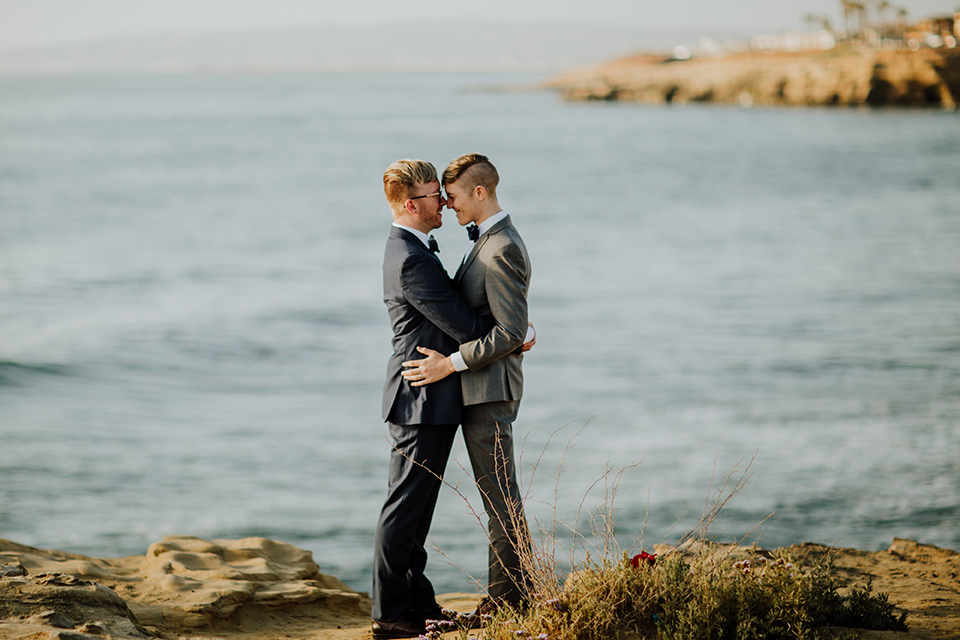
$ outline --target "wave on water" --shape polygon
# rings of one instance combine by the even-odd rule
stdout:
[[[0,360],[0,387],[11,386],[19,386],[34,378],[46,376],[68,376],[72,374],[71,367],[65,365],[51,364],[29,364],[17,362]]]

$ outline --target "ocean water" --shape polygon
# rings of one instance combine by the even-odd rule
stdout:
[[[622,546],[675,541],[694,527],[718,488],[748,477],[709,528],[721,542],[747,538],[767,547],[810,541],[867,549],[885,549],[895,536],[960,549],[960,118],[940,111],[801,110],[562,103],[549,92],[488,90],[540,80],[531,76],[261,76],[0,78],[0,536],[31,545],[109,557],[139,554],[167,533],[217,537],[269,536],[312,550],[321,567],[359,590],[369,590],[373,530],[385,489],[389,444],[378,412],[390,332],[381,296],[381,256],[391,218],[381,192],[382,171],[396,158],[418,156],[441,167],[461,153],[480,150],[501,169],[500,200],[525,238],[535,266],[529,304],[539,343],[525,361],[526,389],[518,424],[529,518],[545,531],[589,530],[590,518],[611,501]],[[471,590],[484,574],[486,551],[463,445],[457,442],[434,523],[430,573],[440,591]],[[468,243],[450,214],[437,234],[451,274]]]

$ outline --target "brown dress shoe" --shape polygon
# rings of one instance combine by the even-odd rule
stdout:
[[[424,621],[420,620],[418,621],[402,619],[391,622],[372,621],[372,628],[373,636],[376,640],[387,639],[416,638],[426,634],[426,627]]]
[[[465,617],[467,621],[470,629],[478,629],[483,628],[489,619],[499,610],[501,605],[498,602],[487,596],[483,596],[480,600],[476,609]]]

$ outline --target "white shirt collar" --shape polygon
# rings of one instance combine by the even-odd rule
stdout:
[[[393,226],[398,228],[403,229],[413,234],[420,239],[423,244],[429,249],[430,244],[429,241],[430,236],[416,229],[393,222]]]
[[[485,220],[483,223],[478,225],[479,234],[481,235],[487,232],[496,224],[507,217],[508,214],[502,210]]]

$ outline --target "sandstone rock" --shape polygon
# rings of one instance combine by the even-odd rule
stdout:
[[[953,110],[960,99],[960,50],[922,50],[916,52],[905,50],[843,50],[803,53],[751,53],[677,61],[646,56],[613,61],[593,68],[569,73],[551,81],[547,84],[569,100],[631,101],[650,103],[710,102],[745,105],[824,106],[860,105],[883,106],[937,106]]]
[[[291,545],[263,538],[250,538],[226,541],[207,541],[191,536],[169,536],[150,546],[147,552],[148,572],[154,575],[163,574],[188,575],[195,578],[226,579],[260,581],[301,580],[316,576],[320,568],[313,562],[311,553]]]
[[[344,606],[361,607],[363,598],[340,583],[331,586],[331,578],[321,575],[309,552],[288,544],[264,538],[208,541],[189,536],[170,536],[148,547],[138,599],[138,613],[150,622],[167,617],[179,618],[186,626],[197,628],[230,618],[245,606],[280,608],[307,603],[315,603],[327,606]]]
[[[0,564],[0,578],[8,577],[25,576],[26,574],[26,569],[17,560],[16,564]]]
[[[162,634],[205,631],[223,624],[237,624],[237,620],[261,619],[264,615],[291,616],[305,620],[350,620],[369,625],[369,600],[333,577],[322,575],[310,552],[288,544],[264,538],[247,538],[239,540],[205,540],[191,536],[170,536],[150,546],[145,556],[106,560],[31,548],[0,539],[0,559],[4,565],[24,567],[31,575],[0,579],[9,589],[0,591],[0,637],[68,638],[97,637],[98,628],[111,638],[142,637],[152,629]],[[26,583],[32,584],[36,595],[24,601],[21,590]],[[76,604],[96,597],[100,608]],[[59,592],[73,587],[70,598],[64,599]],[[116,619],[123,611],[130,627]],[[18,626],[16,634],[3,632]]]
[[[43,574],[0,579],[0,620],[21,619],[33,619],[36,623],[55,628],[74,629],[79,621],[98,621],[98,625],[116,636],[143,638],[151,635],[139,622],[122,599],[113,591],[105,586],[60,573],[43,573]]]
[[[45,624],[55,628],[68,629],[72,629],[76,627],[75,623],[69,619],[52,610],[40,613],[33,617],[34,617]]]

